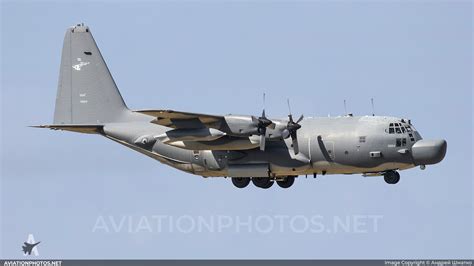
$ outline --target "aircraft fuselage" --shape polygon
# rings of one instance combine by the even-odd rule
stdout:
[[[295,156],[289,139],[268,141],[265,151],[258,150],[258,143],[253,144],[255,148],[248,150],[192,150],[178,147],[164,143],[158,140],[151,145],[143,145],[137,140],[145,136],[158,136],[171,129],[151,123],[147,117],[142,117],[143,121],[122,123],[112,123],[104,125],[104,135],[122,144],[176,168],[191,173],[207,177],[217,176],[238,177],[294,176],[312,174],[375,174],[390,170],[402,170],[421,165],[435,163],[443,158],[446,150],[446,141],[431,142],[429,146],[428,162],[425,158],[414,158],[412,150],[416,142],[423,141],[420,135],[407,120],[393,117],[377,116],[341,116],[339,117],[328,117],[306,118],[301,122],[302,128],[298,131],[299,147],[299,153]]]

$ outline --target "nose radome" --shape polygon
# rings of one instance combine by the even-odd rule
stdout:
[[[416,165],[426,165],[439,163],[445,156],[447,149],[447,144],[446,140],[425,140],[423,139],[416,142],[412,147],[412,156],[414,161]]]

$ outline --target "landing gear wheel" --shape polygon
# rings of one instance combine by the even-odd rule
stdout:
[[[394,171],[389,171],[384,174],[384,179],[386,183],[391,184],[395,184],[399,182],[400,178],[400,174],[398,172]]]
[[[252,178],[252,183],[256,186],[260,188],[266,189],[270,188],[273,184],[274,183],[271,179],[267,177],[261,178],[254,178],[256,177]]]
[[[292,186],[295,180],[295,177],[293,176],[287,176],[284,180],[278,181],[277,182],[278,185],[282,188],[288,188]]]
[[[233,177],[232,180],[233,185],[238,188],[245,188],[250,182],[250,178],[248,177]]]

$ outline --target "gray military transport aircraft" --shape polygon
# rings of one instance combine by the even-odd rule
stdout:
[[[398,171],[418,166],[422,169],[427,165],[439,163],[444,157],[448,146],[445,140],[424,140],[408,119],[382,116],[358,116],[320,117],[303,119],[303,115],[295,120],[290,112],[287,119],[271,119],[266,117],[264,109],[261,116],[243,115],[214,115],[168,110],[129,110],[125,104],[88,27],[82,23],[68,29],[64,40],[54,118],[54,124],[37,127],[101,135],[170,166],[189,173],[206,177],[230,177],[235,187],[244,188],[251,182],[259,188],[270,188],[275,182],[282,188],[290,187],[298,175],[361,174],[365,176],[383,176],[386,183],[395,184],[401,179]]]

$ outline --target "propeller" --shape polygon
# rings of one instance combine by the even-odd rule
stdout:
[[[296,122],[293,120],[290,103],[289,99],[287,99],[288,108],[289,110],[289,114],[288,116],[289,120],[287,124],[287,126],[282,135],[285,139],[289,137],[291,137],[292,141],[292,145],[294,150],[294,153],[297,154],[299,153],[299,150],[297,138],[297,130],[301,128],[301,126],[299,123],[303,120],[304,116],[302,115],[300,116]]]
[[[265,110],[265,92],[263,95],[263,108],[261,116],[259,117],[252,116],[252,120],[254,124],[256,124],[258,134],[260,135],[260,150],[265,150],[266,131],[267,127],[273,129],[275,128],[275,124],[271,120],[266,117]]]

